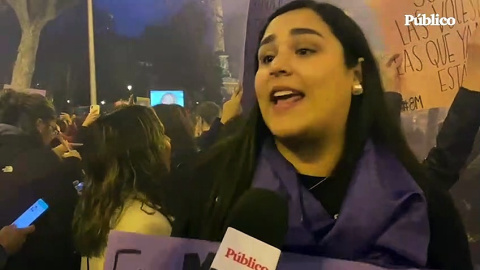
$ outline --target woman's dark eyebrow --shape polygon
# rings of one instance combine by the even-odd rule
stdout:
[[[273,34],[272,34],[268,36],[263,39],[260,44],[260,47],[268,44],[272,42],[276,39],[276,36]]]
[[[323,38],[323,35],[316,31],[312,29],[308,28],[293,28],[295,29],[291,29],[290,32],[291,35],[298,35],[311,34],[316,35]]]
[[[311,34],[316,35],[323,38],[323,35],[316,31],[312,29],[306,28],[295,28],[290,30],[290,34],[293,35],[300,35]],[[260,44],[260,47],[268,44],[274,41],[275,41],[276,37],[274,34],[271,34],[263,39]]]

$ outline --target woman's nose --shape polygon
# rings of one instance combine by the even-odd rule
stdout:
[[[270,68],[271,68],[270,75],[276,77],[283,76],[287,76],[291,74],[290,59],[288,56],[279,54],[275,57],[271,63]]]

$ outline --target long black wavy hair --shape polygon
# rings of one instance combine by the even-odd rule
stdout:
[[[376,144],[382,144],[393,153],[423,188],[423,170],[408,146],[398,123],[393,117],[388,109],[384,96],[384,92],[378,67],[373,54],[361,29],[355,22],[340,9],[330,4],[317,2],[309,0],[292,1],[278,9],[268,20],[267,24],[260,34],[259,41],[263,38],[266,29],[270,22],[277,17],[290,11],[301,9],[310,9],[320,16],[343,46],[345,64],[348,69],[357,66],[359,58],[363,58],[362,69],[362,83],[364,94],[357,96],[353,96],[347,122],[344,150],[340,160],[333,172],[336,179],[342,179],[349,183],[358,161],[362,154],[367,140],[371,139]],[[265,140],[272,135],[262,117],[257,103],[250,114],[240,135],[233,139],[219,145],[198,166],[199,171],[198,175],[206,174],[213,178],[213,188],[205,208],[204,218],[198,226],[202,227],[198,233],[198,238],[218,241],[222,239],[225,228],[225,222],[228,212],[240,196],[251,186],[253,177],[257,164],[257,160],[261,146]],[[256,67],[258,70],[258,59],[256,59]]]
[[[164,192],[162,179],[168,174],[168,155],[167,138],[164,132],[164,128],[152,108],[137,105],[121,107],[113,113],[102,116],[88,127],[82,154],[85,173],[85,186],[75,211],[73,223],[75,244],[82,256],[93,257],[100,256],[106,245],[109,232],[114,227],[128,200],[137,200],[155,209],[163,214],[168,215],[164,206]]]

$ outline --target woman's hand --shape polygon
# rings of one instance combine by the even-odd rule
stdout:
[[[76,158],[81,160],[82,159],[80,153],[78,151],[74,150],[71,150],[67,152],[62,155],[62,158]]]
[[[243,94],[243,86],[239,83],[238,87],[233,95],[232,95],[231,99],[224,103],[223,108],[223,109],[221,120],[221,124],[225,124],[232,119],[236,117],[242,113],[242,109],[241,102]]]
[[[69,114],[65,113],[61,113],[60,118],[62,120],[66,122],[69,126],[73,124],[73,120],[70,116]]]
[[[401,77],[398,73],[397,70],[401,65],[403,61],[403,58],[400,53],[388,56],[380,56],[376,58],[378,62],[382,80],[385,91],[390,92],[396,92],[401,93]]]
[[[94,110],[90,112],[83,123],[82,126],[87,127],[91,125],[94,122],[100,117],[100,114],[98,110]]]
[[[12,255],[18,252],[21,248],[26,240],[27,236],[35,231],[35,226],[30,226],[26,228],[20,229],[13,225],[8,226],[4,227],[0,230],[0,244],[5,250],[8,255]]]
[[[60,158],[62,158],[64,154],[68,152],[70,150],[63,144],[61,144],[51,150]]]

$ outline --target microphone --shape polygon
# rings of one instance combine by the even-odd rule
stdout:
[[[217,270],[232,270],[248,268],[262,270],[271,270],[276,268],[281,252],[280,248],[282,247],[288,228],[288,205],[287,201],[275,193],[271,191],[263,189],[250,189],[242,195],[232,209],[230,214],[227,218],[228,228],[211,267]]]
[[[261,241],[279,249],[282,247],[288,228],[288,204],[286,200],[274,192],[266,189],[250,189],[243,194],[233,208],[230,214],[227,218],[228,227],[232,227]]]

